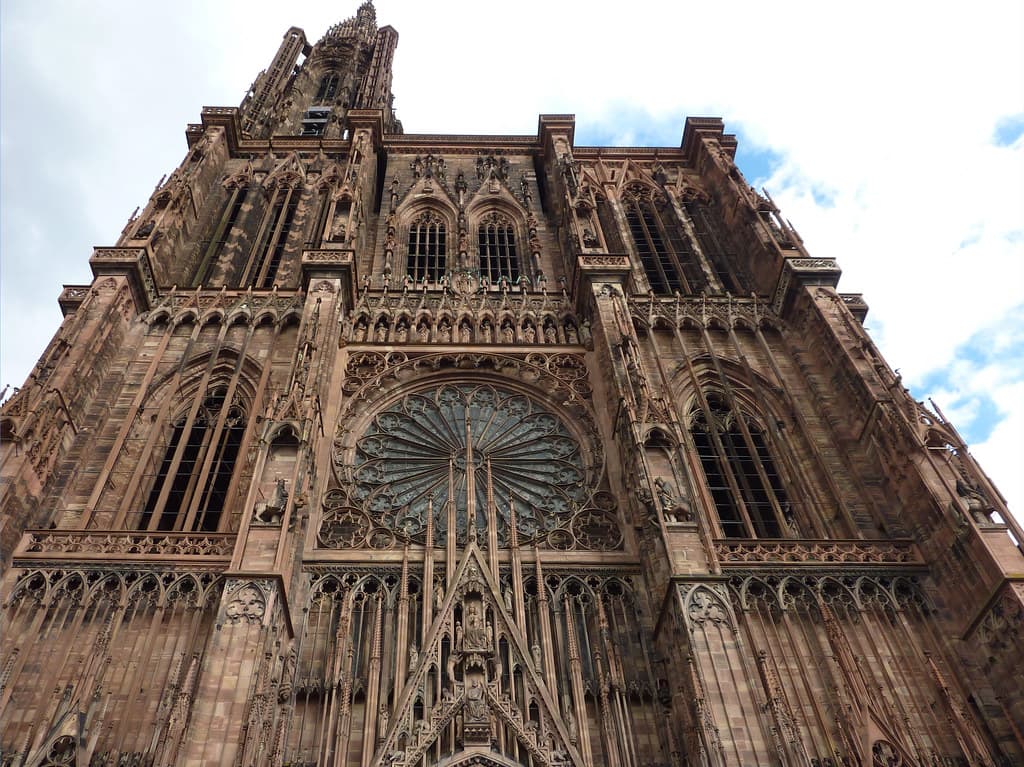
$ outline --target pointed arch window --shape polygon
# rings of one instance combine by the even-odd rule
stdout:
[[[246,424],[245,410],[237,399],[228,401],[228,385],[221,384],[209,389],[204,397],[172,422],[167,441],[137,526],[140,530],[216,532],[220,527],[227,503],[229,485],[233,476]]]
[[[248,195],[249,187],[244,184],[233,182],[229,189],[229,196],[215,230],[205,250],[203,259],[196,271],[192,284],[193,288],[203,285],[210,276],[211,267],[215,264],[231,237],[242,216],[242,209]]]
[[[316,103],[321,103],[333,100],[336,96],[339,83],[339,74],[331,72],[324,75],[321,79],[315,100]]]
[[[513,283],[519,279],[520,273],[514,225],[507,217],[497,212],[491,212],[480,224],[478,230],[478,248],[481,276],[485,277],[491,285],[496,285],[503,276]]]
[[[408,245],[407,273],[416,283],[426,279],[431,282],[438,282],[446,273],[447,232],[445,221],[435,211],[427,211],[418,217],[410,227]]]
[[[699,293],[708,286],[687,237],[681,231],[668,202],[651,188],[641,184],[632,184],[624,191],[623,206],[629,231],[651,290],[657,294],[686,293]]]
[[[254,288],[269,289],[273,287],[285,250],[302,190],[297,185],[283,184],[274,189],[271,200],[270,207],[243,281],[242,285]]]
[[[727,537],[781,537],[789,519],[790,505],[763,432],[758,423],[744,414],[732,411],[719,393],[711,393],[706,396],[706,409],[699,405],[690,415],[690,431],[709,491],[715,506],[723,534]]]

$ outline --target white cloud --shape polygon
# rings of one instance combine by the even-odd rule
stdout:
[[[845,273],[840,289],[864,293],[872,308],[867,323],[892,365],[901,368],[916,397],[939,370],[953,370],[965,344],[995,346],[1002,331],[1021,327],[1015,314],[1024,281],[1024,139],[996,147],[995,128],[1024,110],[1024,6],[1017,2],[977,2],[967,11],[959,4],[869,1],[847,6],[817,2],[685,4],[638,0],[600,12],[591,4],[526,0],[502,9],[470,0],[380,1],[377,20],[400,31],[394,86],[398,113],[408,132],[535,133],[538,113],[575,112],[579,131],[614,136],[625,142],[654,126],[676,125],[663,142],[677,145],[685,115],[720,114],[747,142],[772,151],[780,163],[765,184],[815,255],[838,257]],[[303,28],[313,40],[359,4],[250,2],[143,4],[111,0],[71,4],[48,1],[0,3],[2,131],[2,383],[20,383],[60,320],[55,301],[61,282],[87,282],[90,246],[113,243],[129,215],[184,155],[184,126],[198,120],[202,105],[236,104],[292,24]],[[995,356],[985,362],[998,384],[980,377],[964,391],[991,396],[1003,417],[986,442],[973,448],[1014,505],[1020,508],[1019,465],[1005,466],[1009,436],[1022,425],[1021,370]]]

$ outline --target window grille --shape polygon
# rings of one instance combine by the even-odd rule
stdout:
[[[446,274],[446,255],[447,247],[445,222],[435,213],[427,212],[418,218],[409,229],[407,275],[416,282],[421,282],[424,278],[431,282],[438,282]]]
[[[708,394],[706,412],[699,408],[692,414],[690,431],[709,491],[716,509],[723,534],[727,537],[781,537],[789,510],[789,504],[762,430],[753,419],[745,418],[742,423],[717,394]]]
[[[514,227],[508,219],[494,212],[478,228],[478,247],[481,276],[487,279],[489,285],[496,285],[503,276],[513,283],[519,279],[520,274]]]

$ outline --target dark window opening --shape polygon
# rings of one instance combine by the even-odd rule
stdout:
[[[245,429],[244,412],[239,406],[225,404],[226,389],[222,387],[210,392],[189,424],[189,414],[184,414],[174,423],[168,443],[143,509],[138,526],[142,530],[176,531],[181,530],[213,532],[218,530],[228,499],[228,492]]]
[[[428,213],[423,216],[410,228],[408,248],[407,275],[417,283],[425,279],[431,282],[438,282],[446,274],[446,226],[436,215]]]
[[[514,283],[519,279],[520,274],[514,229],[511,223],[497,216],[488,222],[480,225],[478,232],[478,247],[481,276],[487,279],[489,284],[494,285],[503,277]]]
[[[782,537],[780,518],[785,519],[790,508],[785,491],[761,429],[752,420],[745,421],[746,435],[735,416],[717,395],[708,395],[708,413],[699,410],[692,415],[691,434],[710,494],[714,503],[723,534],[727,537]]]

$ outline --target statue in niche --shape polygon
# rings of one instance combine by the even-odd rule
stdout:
[[[418,339],[420,343],[428,343],[430,338],[430,329],[426,320],[421,320],[417,328]]]
[[[598,239],[593,230],[589,227],[585,227],[582,236],[582,243],[585,248],[598,248],[600,244]]]
[[[487,707],[484,700],[484,689],[478,677],[474,677],[466,689],[466,714],[468,719],[479,721],[487,718]]]
[[[484,343],[492,343],[493,339],[493,329],[489,320],[485,318],[482,322],[480,328],[481,341]]]
[[[982,524],[990,524],[992,520],[990,515],[994,510],[985,497],[977,487],[974,487],[957,478],[956,485],[956,490],[958,495],[965,500],[968,510],[975,522]]]
[[[378,723],[379,731],[382,735],[387,733],[389,720],[389,711],[386,703],[382,702],[379,709]]]
[[[534,665],[539,672],[542,668],[542,656],[541,647],[536,643],[531,646],[531,653]]]
[[[418,666],[419,660],[419,656],[418,649],[415,643],[412,643],[409,648],[408,655],[408,671],[411,675]]]
[[[667,522],[674,522],[691,521],[691,512],[679,499],[672,484],[663,477],[657,477],[654,482],[657,490],[658,498]]]
[[[523,327],[523,333],[524,341],[529,344],[533,344],[536,340],[536,331],[532,324],[526,323]]]
[[[579,338],[577,329],[575,325],[571,320],[567,320],[564,327],[567,343],[571,344],[575,344],[579,342]]]
[[[511,588],[504,590],[503,599],[506,609],[511,613],[513,609],[513,596]]]
[[[367,333],[367,324],[365,318],[360,318],[356,325],[353,335],[353,340],[358,343],[365,341]]]
[[[398,324],[396,328],[396,336],[395,340],[400,343],[406,342],[408,338],[408,323],[403,319]]]
[[[510,321],[506,320],[501,327],[502,337],[502,341],[507,344],[514,343],[514,331]]]
[[[459,339],[460,343],[470,343],[472,339],[472,331],[468,321],[464,319],[460,324],[459,329]]]
[[[465,631],[465,645],[468,650],[480,650],[488,647],[487,627],[484,622],[480,614],[479,608],[475,604],[469,606],[467,611]]]
[[[590,321],[585,318],[580,328],[580,337],[586,348],[591,349],[593,344],[592,338]]]
[[[387,324],[382,320],[375,325],[374,341],[380,343],[385,342],[387,337]]]
[[[464,647],[464,630],[461,622],[457,621],[455,625],[455,652],[462,652]]]
[[[442,343],[450,343],[452,339],[452,330],[451,325],[448,319],[445,318],[441,320],[438,330],[438,340]]]
[[[285,480],[279,477],[275,483],[274,488],[269,498],[264,502],[255,504],[255,521],[264,524],[279,524],[283,516],[288,497]]]
[[[435,609],[439,609],[443,606],[444,596],[444,591],[440,583],[435,585],[434,594],[434,605]]]
[[[555,344],[558,342],[556,329],[552,321],[548,320],[545,324],[544,329],[544,333],[545,343],[550,344]]]

